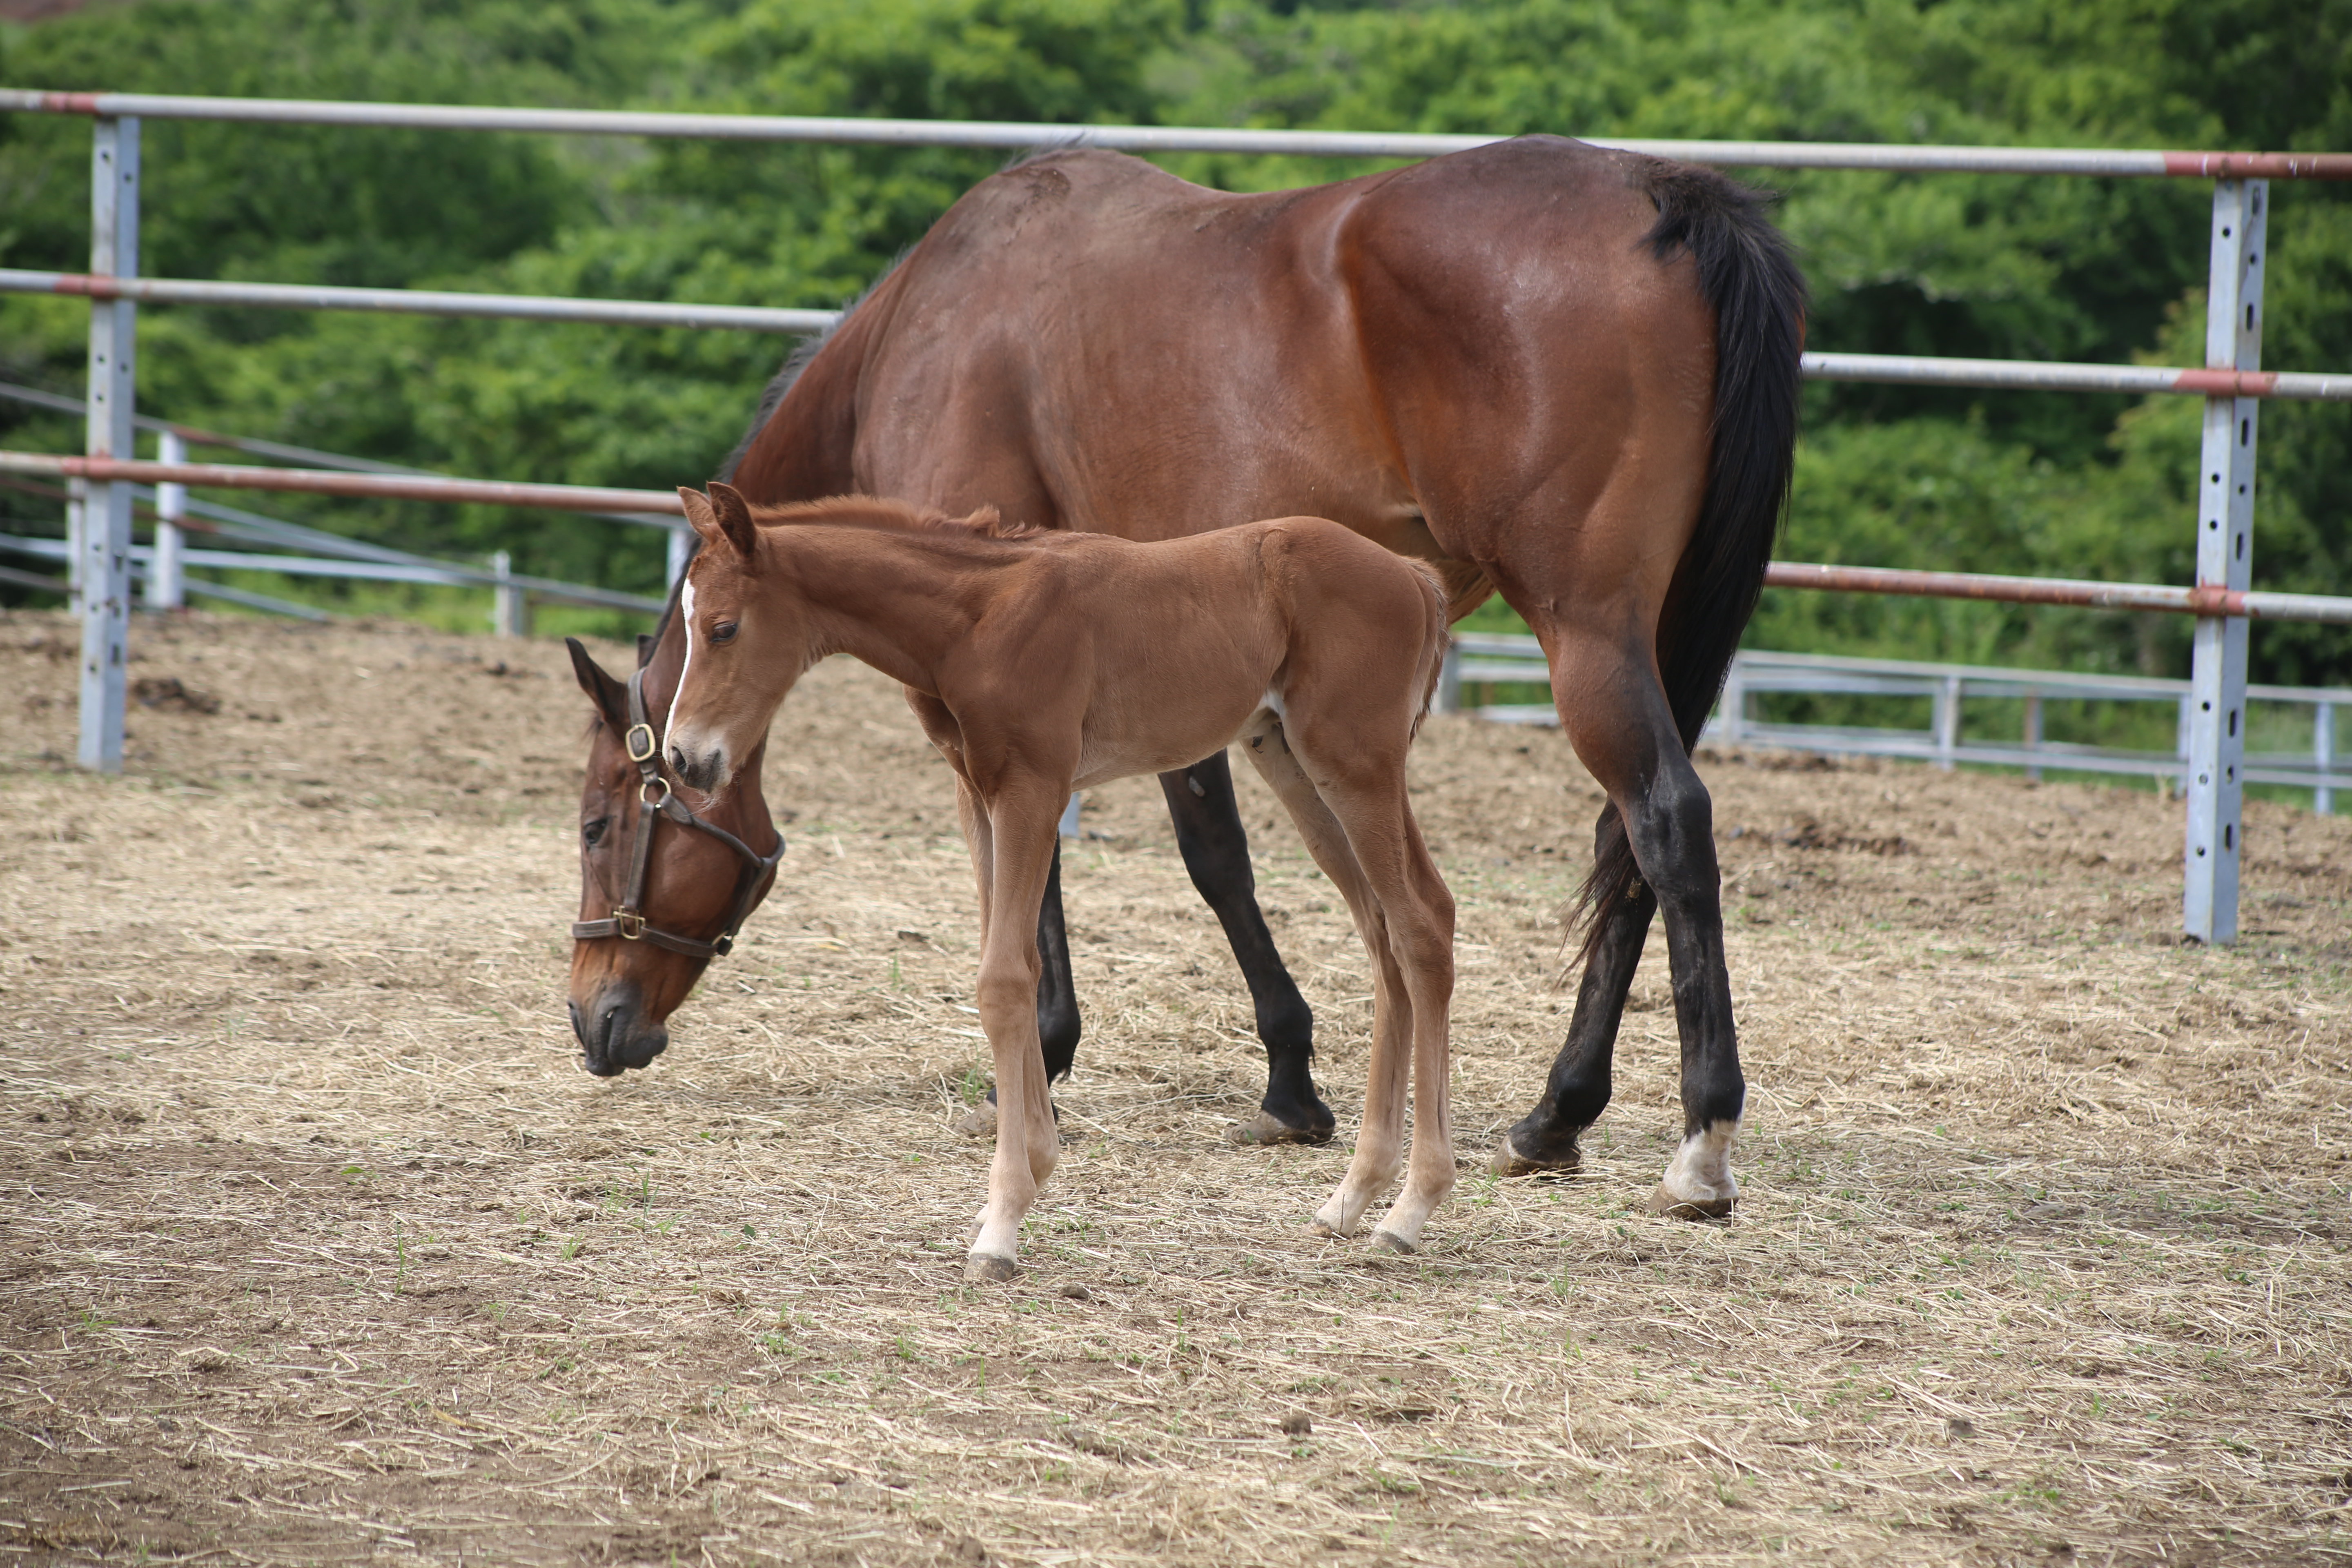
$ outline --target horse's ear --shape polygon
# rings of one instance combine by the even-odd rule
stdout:
[[[566,637],[566,645],[571,656],[576,678],[583,690],[596,706],[608,725],[617,733],[628,728],[626,686],[601,668],[578,638]]]
[[[743,496],[730,485],[714,481],[709,488],[709,493],[721,528],[742,557],[747,567],[752,563],[757,542],[757,532],[749,504]]]
[[[757,532],[743,498],[729,485],[714,482],[708,496],[683,486],[677,489],[687,519],[706,544],[726,546],[747,572],[753,566]]]

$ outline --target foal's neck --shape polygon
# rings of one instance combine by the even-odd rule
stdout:
[[[988,568],[951,536],[923,531],[823,524],[770,529],[763,539],[764,551],[782,570],[778,576],[803,604],[809,645],[803,668],[832,653],[846,653],[908,687],[936,694],[936,671],[946,649],[961,639],[980,616]]]

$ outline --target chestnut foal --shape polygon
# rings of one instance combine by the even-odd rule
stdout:
[[[1399,1174],[1408,1072],[1418,1080],[1408,1181],[1373,1239],[1406,1252],[1455,1181],[1447,1095],[1454,903],[1419,834],[1406,795],[1406,754],[1438,677],[1447,616],[1437,576],[1324,518],[1289,517],[1153,543],[999,525],[992,509],[961,520],[858,496],[754,510],[727,484],[678,492],[704,546],[688,570],[679,604],[688,653],[664,739],[667,763],[688,789],[717,794],[761,742],[801,673],[829,653],[848,653],[899,681],[923,729],[950,765],[980,889],[982,946],[977,1000],[995,1063],[999,1119],[988,1201],[966,1263],[967,1279],[1011,1278],[1019,1228],[1059,1152],[1036,1026],[1037,921],[1064,804],[1076,789],[1186,766],[1236,742],[1283,802],[1316,860],[1344,896],[1372,963],[1375,1009],[1363,1127],[1344,1181],[1314,1218],[1317,1230],[1345,1237]]]

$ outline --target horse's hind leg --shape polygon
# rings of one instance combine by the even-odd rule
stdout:
[[[1672,985],[1682,1048],[1683,1142],[1652,1202],[1657,1211],[1685,1217],[1720,1217],[1730,1213],[1738,1191],[1727,1157],[1745,1102],[1721,924],[1719,871],[1713,841],[1711,801],[1684,746],[1647,653],[1597,635],[1554,628],[1547,640],[1561,714],[1578,752],[1623,816],[1643,887],[1664,916]],[[1579,1020],[1589,998],[1594,1005],[1592,1041],[1612,1036],[1647,917],[1637,926],[1629,910],[1603,938],[1624,941],[1621,957],[1604,951],[1602,971],[1580,996]]]
[[[1228,753],[1221,751],[1187,768],[1159,775],[1185,864],[1198,892],[1218,919],[1251,992],[1258,1033],[1268,1056],[1268,1080],[1259,1116],[1232,1128],[1227,1135],[1241,1143],[1326,1142],[1334,1134],[1334,1116],[1316,1090],[1311,1073],[1313,1016],[1276,947],[1256,900],[1247,842],[1234,790]]]
[[[1580,1164],[1580,1135],[1598,1120],[1611,1100],[1613,1047],[1625,1003],[1658,904],[1645,883],[1633,897],[1621,900],[1611,911],[1581,978],[1566,1040],[1551,1069],[1542,1098],[1533,1110],[1507,1131],[1494,1157],[1491,1168],[1505,1176],[1574,1172]],[[1602,817],[1603,830],[1614,820],[1612,807]]]

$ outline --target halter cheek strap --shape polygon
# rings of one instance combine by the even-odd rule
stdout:
[[[640,775],[640,808],[625,896],[606,919],[573,922],[570,931],[575,940],[611,938],[646,942],[668,951],[705,961],[727,955],[740,926],[765,890],[786,847],[782,833],[777,828],[774,850],[762,857],[732,834],[699,817],[677,797],[662,771],[656,737],[649,721],[643,690],[644,670],[632,675],[627,688],[629,725],[623,742]],[[643,908],[656,821],[662,818],[710,836],[730,849],[740,861],[733,900],[720,935],[709,942],[665,931],[649,923]]]

